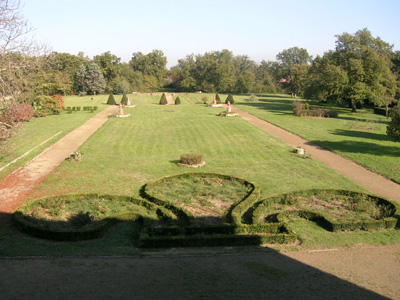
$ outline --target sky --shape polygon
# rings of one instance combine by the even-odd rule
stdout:
[[[199,54],[226,49],[232,51],[234,55],[246,55],[258,63],[264,60],[276,60],[276,55],[283,50],[293,47],[305,48],[314,57],[335,48],[336,36],[346,32],[353,34],[364,28],[368,28],[374,37],[378,37],[394,46],[393,50],[400,50],[400,0],[287,0],[283,1],[257,0],[141,0],[22,0],[23,5],[22,13],[35,29],[34,34],[36,40],[47,44],[52,51],[76,54],[83,52],[90,58],[108,51],[117,56],[124,62],[128,62],[134,52],[148,53],[155,49],[163,51],[168,60],[167,68],[176,65],[178,60],[190,54]]]

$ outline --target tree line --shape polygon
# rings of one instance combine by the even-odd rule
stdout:
[[[393,51],[393,46],[377,37],[372,36],[371,32],[365,28],[353,34],[345,33],[336,36],[336,48],[314,58],[305,49],[296,47],[283,50],[276,55],[276,60],[257,63],[245,55],[234,55],[230,50],[213,51],[195,55],[191,54],[179,60],[176,65],[167,70],[167,58],[161,50],[154,50],[150,53],[134,52],[129,62],[122,62],[120,58],[109,51],[95,56],[91,59],[81,52],[76,55],[56,52],[43,54],[36,45],[28,44],[24,37],[25,33],[29,32],[27,25],[18,13],[20,8],[18,0],[1,1],[0,62],[1,67],[0,79],[1,99],[12,99],[39,107],[44,96],[78,94],[88,94],[109,93],[120,94],[132,92],[152,92],[166,87],[178,92],[260,93],[289,93],[293,95],[321,101],[333,100],[339,103],[348,102],[354,111],[364,102],[388,108],[399,99],[400,51]]]

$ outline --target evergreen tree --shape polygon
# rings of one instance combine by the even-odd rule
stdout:
[[[128,100],[128,99],[125,93],[124,93],[120,103],[123,105],[126,105]]]
[[[112,93],[110,93],[108,99],[107,104],[111,105],[115,105],[116,103],[116,102]]]
[[[165,93],[163,93],[159,103],[161,105],[167,105],[168,103]]]
[[[227,102],[229,101],[232,105],[234,102],[234,100],[232,95],[228,95],[228,97],[226,99],[225,104],[229,103]]]
[[[177,105],[181,104],[181,101],[179,97],[178,96],[175,100],[175,105]]]
[[[216,102],[217,104],[221,104],[221,100],[219,95],[220,94],[216,93]]]

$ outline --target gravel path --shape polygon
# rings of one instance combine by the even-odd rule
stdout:
[[[300,146],[306,149],[306,154],[311,154],[312,158],[322,162],[337,172],[342,174],[377,195],[400,203],[400,185],[376,173],[369,170],[362,166],[355,163],[355,162],[341,156],[308,141],[298,136],[272,124],[246,112],[236,107],[232,107],[232,111],[238,113],[243,119],[260,128],[268,132],[272,135],[282,140],[294,148]]]
[[[26,195],[48,176],[68,157],[75,151],[100,127],[107,121],[110,114],[118,109],[114,106],[110,106],[96,115],[81,126],[68,134],[37,156],[24,166],[16,170],[10,174],[0,182],[0,213],[12,213],[19,207]]]

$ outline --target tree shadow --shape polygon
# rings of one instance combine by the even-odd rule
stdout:
[[[7,286],[18,286],[18,288],[3,289],[2,295],[5,299],[30,297],[38,299],[55,298],[60,294],[60,279],[63,283],[63,297],[68,298],[79,293],[80,297],[101,297],[113,291],[113,296],[118,298],[138,293],[143,298],[180,298],[176,296],[193,292],[215,297],[223,291],[224,298],[259,299],[268,294],[268,299],[298,298],[307,299],[323,299],[329,294],[329,298],[374,299],[388,299],[388,298],[284,255],[272,249],[264,247],[241,248],[233,255],[227,255],[223,252],[209,252],[215,254],[207,255],[207,248],[203,248],[201,256],[186,255],[192,250],[180,250],[172,257],[165,255],[144,258],[134,257],[118,257],[119,261],[110,263],[110,258],[100,263],[102,268],[96,268],[92,261],[96,258],[96,264],[105,259],[104,257],[91,258],[79,256],[80,251],[85,254],[85,241],[61,243],[74,243],[78,257],[69,257],[67,262],[53,264],[57,260],[65,260],[65,258],[55,258],[45,249],[49,242],[36,238],[28,238],[43,246],[43,256],[38,260],[29,255],[29,249],[26,257],[8,259],[2,257],[2,266],[13,265],[4,272],[0,272],[0,281]],[[11,214],[0,213],[0,224],[11,226]],[[19,239],[27,239],[24,235],[15,231],[12,242],[17,244]],[[7,234],[4,226],[0,226],[0,235]],[[93,290],[93,282],[104,282]],[[7,241],[3,239],[2,247],[7,247]],[[126,268],[128,260],[134,267]],[[80,281],[69,280],[76,276]],[[58,276],[53,276],[55,268]],[[211,286],[209,278],[214,278]],[[115,285],[121,287],[115,291]],[[136,285],[131,285],[133,278]],[[78,276],[83,272],[85,276]],[[143,286],[152,288],[138,288]],[[221,280],[226,277],[230,280]],[[232,282],[241,282],[233,285]],[[155,277],[157,281],[154,286]]]
[[[330,131],[331,134],[336,135],[351,137],[363,138],[367,139],[385,141],[391,141],[391,138],[385,134],[381,134],[370,132],[354,130],[335,129],[337,130],[334,130]]]
[[[352,153],[360,153],[373,155],[378,156],[385,156],[400,157],[400,147],[388,146],[379,145],[374,143],[367,142],[353,141],[345,141],[347,140],[337,141],[333,142],[333,141],[314,140],[310,142],[321,146],[329,150],[333,151],[337,150],[341,152]]]

